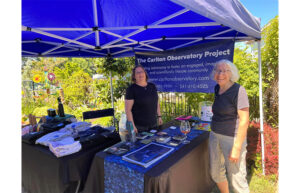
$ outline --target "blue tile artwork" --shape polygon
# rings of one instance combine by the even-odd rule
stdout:
[[[129,193],[136,192],[134,193],[144,192],[144,174],[156,165],[165,159],[167,156],[164,157],[147,168],[122,160],[122,156],[110,155],[105,157],[104,164],[104,193],[113,193],[120,192]],[[202,130],[198,130],[192,129],[187,138],[188,140],[192,140],[204,132]],[[168,128],[163,130],[163,131],[168,133],[169,136],[173,136],[181,134],[179,127],[176,127],[176,129],[172,129]],[[130,152],[140,148],[145,145],[138,142],[136,142],[134,148]],[[176,149],[168,155],[172,154],[183,146],[185,144],[181,144],[172,148]]]

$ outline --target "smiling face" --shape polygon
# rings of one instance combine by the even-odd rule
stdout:
[[[142,69],[144,68],[138,67],[135,69],[135,78],[137,83],[142,83],[146,82],[146,75],[144,70]]]
[[[222,63],[218,64],[215,70],[214,78],[216,82],[221,86],[219,87],[222,87],[230,83],[231,82],[230,79],[232,75],[230,68],[226,63]]]

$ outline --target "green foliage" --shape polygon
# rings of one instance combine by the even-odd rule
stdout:
[[[34,100],[28,97],[24,97],[23,99],[22,97],[22,115],[27,115],[32,114],[34,110],[38,105],[38,104],[34,102]]]
[[[187,101],[190,107],[192,112],[198,112],[199,110],[199,105],[200,103],[205,101],[209,101],[213,102],[214,100],[214,94],[212,93],[185,93],[185,97],[187,97]],[[200,116],[197,114],[192,114],[195,116]]]
[[[214,93],[185,93],[185,97],[187,98],[187,102],[189,107],[188,111],[190,112],[189,115],[196,116],[201,116],[200,112],[201,110],[201,103],[206,101],[213,102],[214,100]]]
[[[278,33],[278,16],[277,16],[269,22],[262,30],[262,38],[263,42],[262,49],[262,64],[263,68],[262,71],[263,77],[263,82],[265,82],[267,86],[263,91],[264,99],[264,109],[265,117],[266,121],[274,127],[278,127],[278,116],[279,110],[278,105],[279,107],[278,94],[278,52],[279,48]]]
[[[22,114],[25,115],[33,114],[35,108],[40,107],[48,106],[50,108],[56,108],[57,106],[57,99],[58,95],[56,92],[50,95],[47,94],[45,90],[41,90],[35,91],[35,95],[33,95],[32,91],[25,90],[24,94],[22,98]]]
[[[66,79],[65,78],[64,83],[62,87],[64,89],[64,93],[65,103],[69,105],[71,108],[75,108],[80,106],[83,104],[87,104],[92,97],[91,93],[90,92],[90,86],[92,82],[92,78],[90,77],[88,73],[86,73],[82,70],[78,70],[72,74]]]
[[[110,77],[110,71],[111,73],[113,78],[112,85],[113,85],[114,101],[118,100],[119,99],[123,96],[125,95],[126,89],[128,86],[130,82],[130,72],[131,70],[134,66],[134,57],[129,58],[115,59],[109,57],[105,59],[104,59],[102,63],[98,63],[97,65],[98,69],[98,73],[104,74],[107,78],[107,79],[103,80],[94,81],[95,86],[98,93],[99,93],[97,101],[107,103],[111,103],[111,92],[110,81],[107,77]]]
[[[279,51],[278,32],[278,16],[277,16],[273,19],[263,28],[262,33],[263,46],[262,49],[262,58],[263,68],[264,80],[269,83],[270,82],[275,79],[278,78],[278,55]]]
[[[97,91],[97,93],[99,93],[97,100],[99,102],[111,103],[111,91],[110,80],[106,80],[94,80],[95,87]],[[117,79],[119,80],[113,79],[112,82],[113,87],[114,101],[118,100],[119,99],[123,96],[125,95],[126,89],[129,86],[128,81]]]
[[[80,67],[81,66],[77,63],[75,63],[71,61],[67,61],[64,65],[64,67],[63,68],[57,67],[54,68],[54,72],[59,81],[67,80],[74,72],[83,71]]]
[[[106,79],[107,80],[94,80],[94,83],[98,94],[97,99],[97,103],[111,103],[111,92],[110,81]]]
[[[259,92],[258,93],[259,87],[258,88],[259,83],[258,64],[257,57],[254,57],[246,50],[250,48],[247,45],[247,47],[242,50],[243,49],[236,48],[234,52],[234,63],[237,67],[239,70],[240,78],[238,82],[240,84],[244,86],[247,92],[248,97],[257,97]]]
[[[103,118],[99,118],[92,120],[87,120],[87,122],[91,122],[93,124],[97,124],[101,126],[108,127],[113,125],[113,117],[101,117]]]
[[[65,101],[64,103],[65,113],[70,114],[75,114],[80,119],[82,116],[82,112],[86,110],[85,105],[89,105],[93,98],[93,93],[92,75],[97,71],[97,66],[101,60],[93,58],[27,58],[23,58],[22,69],[22,80],[32,80],[32,77],[36,74],[41,75],[42,79],[40,87],[35,86],[34,91],[30,90],[32,89],[31,83],[27,81],[22,84],[22,90],[23,94],[22,103],[22,114],[32,114],[37,107],[57,108],[57,102],[58,92],[56,92],[54,88],[58,89],[61,86],[64,90],[64,97]],[[55,74],[56,78],[51,87],[51,95],[47,95],[45,90],[46,86],[44,85],[45,79],[44,72],[46,71],[51,72]]]
[[[234,53],[234,59],[233,61],[239,70],[240,78],[238,82],[240,84],[245,87],[249,99],[250,107],[250,119],[257,118],[259,118],[259,102],[258,104],[259,96],[259,82],[258,65],[258,61],[256,55],[256,53],[254,57],[248,50],[249,50],[249,46],[246,46],[244,49],[240,48],[235,48]]]
[[[98,59],[96,58],[71,58],[71,61],[74,63],[78,64],[81,70],[82,70],[87,73],[92,77],[93,74],[96,74],[97,68],[95,64]]]
[[[82,117],[83,112],[89,111],[93,110],[85,105],[81,105],[83,106],[80,106],[71,111],[70,113],[75,116],[77,120],[83,120],[83,115]]]
[[[118,120],[120,120],[121,114],[124,113],[125,113],[125,104],[124,100],[120,100],[120,99],[116,101],[115,104],[115,118]]]
[[[67,60],[64,58],[57,58],[59,59],[53,58],[22,58],[22,80],[32,80],[32,77],[36,74],[42,75],[41,76],[42,78],[42,82],[44,82],[46,77],[44,77],[44,71],[46,70],[49,72],[53,72],[55,66],[59,66],[60,64],[65,62]]]
[[[123,58],[115,59],[111,57],[106,57],[103,62],[98,64],[98,72],[104,74],[108,77],[110,76],[110,73],[112,73],[112,76],[117,76],[121,78],[127,74],[134,66],[135,61],[134,58],[135,57]]]
[[[279,176],[273,175],[267,176],[263,176],[260,174],[247,172],[247,180],[249,183],[249,188],[251,193],[278,193],[278,181],[275,179]],[[215,186],[211,192],[209,193],[220,193],[219,188],[218,190],[217,185],[215,185]],[[229,188],[230,192],[233,192],[231,185]]]
[[[211,92],[210,94],[204,93],[172,93],[176,95],[170,95],[170,93],[160,93],[160,105],[162,114],[162,118],[165,123],[174,119],[174,117],[177,117],[181,115],[186,115],[199,116],[199,105],[204,101],[211,101],[212,103],[214,95]]]
[[[257,174],[250,174],[249,176],[248,174],[249,182],[249,188],[251,192],[256,193],[274,193],[278,192],[278,181],[275,179],[279,176],[273,175],[268,176],[264,176]]]
[[[48,115],[47,114],[47,110],[51,107],[47,106],[42,106],[44,107],[39,107],[35,108],[32,114],[37,117],[40,117]]]
[[[45,76],[45,71],[52,72],[54,71],[54,67],[67,60],[62,58],[57,59],[53,58],[23,58],[22,63],[22,78],[23,82],[22,87],[22,92],[24,93],[22,99],[22,114],[28,115],[33,113],[34,109],[37,107],[49,106],[50,108],[54,108],[56,103],[56,99],[58,95],[55,89],[55,82],[50,85],[45,84],[46,77]],[[32,80],[33,76],[37,74],[41,76],[41,80],[40,84],[33,83]],[[46,88],[51,88],[51,95],[46,95]],[[32,85],[34,85],[34,91],[33,89]]]

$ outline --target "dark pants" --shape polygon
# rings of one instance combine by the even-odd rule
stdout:
[[[148,132],[153,129],[157,129],[155,130],[159,129],[157,128],[157,124],[156,124],[152,126],[142,126],[136,125],[136,127],[139,133],[144,132]]]

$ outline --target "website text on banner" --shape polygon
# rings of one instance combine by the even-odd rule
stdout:
[[[213,93],[216,82],[211,79],[210,75],[216,62],[222,59],[227,59],[233,61],[234,41],[230,40],[223,41],[212,42],[195,46],[169,51],[141,53],[136,53],[136,65],[141,64],[147,72],[149,76],[149,81],[156,84],[158,91],[167,92],[194,92]]]

